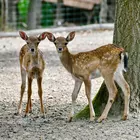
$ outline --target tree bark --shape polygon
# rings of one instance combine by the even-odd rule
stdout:
[[[126,0],[124,1],[120,0],[116,0],[116,6],[115,25],[114,32],[113,43],[116,44],[121,47],[125,48],[129,55],[129,66],[128,71],[125,75],[125,77],[130,86],[131,91],[130,100],[130,112],[138,115],[140,112],[140,94],[139,90],[140,84],[140,74],[139,76],[140,68],[140,61],[139,63],[140,57],[140,51],[139,47],[140,43],[140,4],[139,0],[137,0],[134,2],[130,0]],[[108,93],[105,84],[103,83],[96,96],[93,101],[93,106],[95,110],[96,116],[101,115],[102,111],[104,108],[108,98]],[[119,96],[123,94],[121,94],[121,90],[119,89],[118,95],[109,113],[109,115],[115,114],[115,116],[121,115],[122,110],[124,109],[123,96]],[[89,107],[87,106],[74,117],[76,118],[85,118],[89,117]]]
[[[107,0],[102,0],[101,4],[100,17],[100,23],[107,23],[107,13],[108,9],[107,11],[108,7],[107,4]]]
[[[16,29],[17,25],[16,26],[17,22],[17,18],[16,7],[17,0],[8,0],[8,26],[13,29]]]
[[[40,3],[38,0],[37,8],[36,12],[38,13],[36,13],[37,15],[36,21],[37,19],[36,27],[39,28],[41,27],[41,16],[42,12],[41,14],[42,10],[41,12],[42,4],[41,0],[40,1]]]
[[[41,2],[41,0],[30,0],[28,14],[28,18],[27,23],[28,29],[33,29],[37,28],[37,19],[38,19],[37,15],[38,5],[39,5],[41,4],[37,4]]]
[[[58,0],[56,11],[56,18],[54,22],[54,25],[57,26],[61,26],[63,22],[62,9],[62,0]]]
[[[7,15],[8,11],[8,5],[7,0],[1,0],[1,19],[2,23],[1,21],[1,27],[2,31],[5,31],[7,27],[7,21],[8,13]]]
[[[102,0],[101,4],[100,17],[100,23],[113,23],[114,22],[115,12],[115,0]]]
[[[140,74],[139,76],[140,68],[140,48],[139,50],[140,46],[140,2],[139,0],[135,0],[135,2],[128,0],[123,1],[121,0],[117,0],[116,15],[115,27],[114,38],[114,43],[125,48],[129,55],[129,66],[128,72],[126,76],[128,82],[130,86],[131,91],[130,100],[130,111],[133,112],[140,113],[140,93],[139,89],[140,85]]]

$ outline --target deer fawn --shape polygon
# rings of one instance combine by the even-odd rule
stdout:
[[[82,84],[84,81],[86,94],[88,100],[90,111],[90,121],[94,121],[95,115],[92,103],[91,94],[91,83],[92,75],[96,73],[96,70],[99,70],[105,81],[105,83],[109,92],[109,96],[107,104],[102,114],[98,119],[97,121],[100,122],[105,119],[106,119],[109,111],[115,98],[117,93],[117,89],[115,85],[114,80],[116,81],[121,88],[124,93],[125,106],[124,109],[123,119],[126,120],[129,112],[129,105],[130,89],[128,84],[125,80],[123,76],[123,71],[127,66],[127,56],[123,49],[116,46],[112,44],[107,44],[109,45],[102,46],[94,50],[87,52],[83,52],[76,54],[71,54],[68,49],[67,46],[68,42],[73,40],[75,36],[75,32],[71,32],[66,38],[62,37],[59,37],[55,38],[53,34],[48,32],[46,32],[47,36],[48,39],[55,44],[58,53],[61,61],[64,66],[67,70],[71,74],[75,81],[75,86],[72,95],[72,107],[69,120],[70,121],[72,120],[74,113],[74,108],[75,102]]]
[[[28,81],[28,98],[25,113],[25,117],[30,110],[31,112],[32,105],[31,101],[32,87],[31,88],[33,79],[37,78],[38,89],[38,93],[40,100],[41,108],[41,112],[43,115],[44,117],[44,109],[42,99],[42,80],[43,72],[45,67],[45,63],[43,58],[43,54],[42,53],[38,48],[39,43],[46,38],[46,33],[42,33],[39,37],[32,36],[28,37],[25,32],[21,31],[19,31],[20,37],[27,42],[26,43],[22,48],[21,47],[19,58],[20,62],[21,76],[22,82],[21,86],[20,101],[18,109],[18,112],[20,115],[21,111],[21,107],[23,95],[25,90],[26,82],[26,75],[27,73]]]

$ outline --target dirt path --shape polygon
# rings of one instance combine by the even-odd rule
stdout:
[[[37,86],[35,80],[33,83],[33,92],[32,96],[33,108],[33,113],[26,118],[19,116],[14,115],[17,111],[17,107],[19,100],[20,94],[20,86],[21,82],[19,66],[18,55],[19,51],[21,47],[24,43],[21,38],[1,38],[0,41],[0,140],[95,140],[131,140],[140,139],[140,122],[138,118],[134,118],[130,117],[130,119],[126,121],[121,121],[120,118],[110,118],[106,121],[102,123],[89,122],[89,120],[75,120],[71,123],[67,123],[67,117],[69,113],[71,105],[71,94],[73,89],[74,83],[70,75],[63,67],[60,62],[55,49],[54,45],[47,40],[47,39],[40,44],[40,48],[44,53],[46,64],[46,68],[44,73],[43,82],[43,94],[44,104],[46,112],[46,119],[40,118],[40,104],[37,92]],[[86,32],[78,32],[75,39],[68,45],[71,52],[75,53],[86,50],[90,50],[102,45],[112,42],[113,31],[88,31]],[[87,103],[84,91],[84,87],[83,85],[77,100],[76,112],[83,108]],[[102,78],[99,78],[92,81],[93,87],[93,94],[97,92],[99,87],[102,82]],[[22,116],[24,113],[27,97],[27,92],[25,92],[23,103],[23,111]],[[67,33],[60,33],[66,37]],[[60,35],[56,32],[56,36]]]

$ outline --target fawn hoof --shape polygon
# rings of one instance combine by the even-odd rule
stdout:
[[[17,116],[21,114],[19,112],[15,112],[14,115]]]
[[[32,110],[30,110],[29,113],[32,113]]]
[[[128,119],[128,115],[123,115],[122,120],[124,120],[124,121]]]
[[[96,121],[98,123],[100,123],[106,119],[106,117],[101,117],[103,116],[99,117]]]
[[[95,119],[95,117],[90,117],[90,122],[93,122]]]
[[[68,122],[72,122],[73,117],[72,116],[68,118]]]
[[[26,114],[22,117],[25,118],[27,117],[27,114]]]
[[[72,112],[71,111],[68,117],[68,121],[67,119],[68,122],[72,122],[73,117],[74,113]]]
[[[22,113],[22,109],[18,109],[17,114],[18,115],[20,115]]]
[[[46,117],[44,113],[41,117],[41,118],[45,119]]]

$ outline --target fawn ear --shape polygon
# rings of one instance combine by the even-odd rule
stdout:
[[[71,32],[70,32],[66,38],[66,39],[68,42],[73,40],[75,36],[75,31]]]
[[[54,42],[56,39],[52,33],[48,32],[46,32],[46,35],[48,39],[52,42]]]
[[[46,38],[47,34],[46,32],[42,32],[44,33],[40,34],[39,38],[38,36],[39,41],[44,40]]]
[[[28,37],[25,32],[21,31],[19,31],[20,36],[22,39],[26,41],[27,39],[28,41]]]

